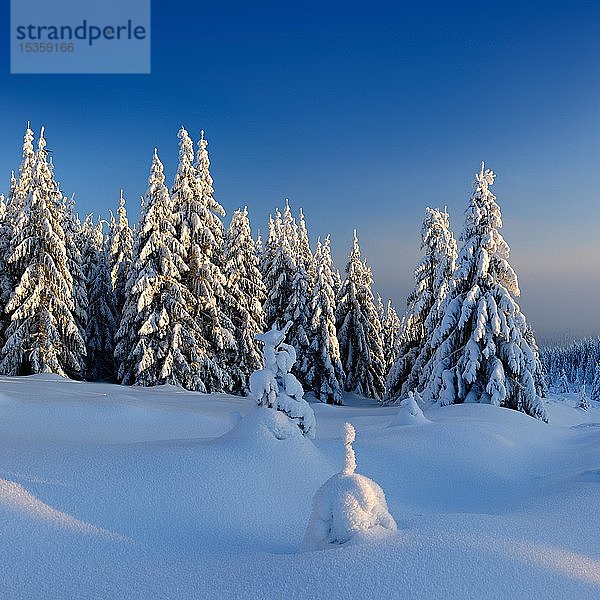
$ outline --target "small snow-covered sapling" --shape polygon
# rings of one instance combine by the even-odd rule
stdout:
[[[296,352],[292,345],[284,343],[285,336],[291,325],[289,321],[281,331],[274,326],[268,331],[254,337],[264,343],[264,367],[252,373],[249,380],[250,388],[250,395],[258,405],[278,410],[285,413],[290,419],[296,423],[306,437],[314,439],[316,426],[314,412],[310,406],[304,399],[304,392],[303,387],[291,371],[296,361]]]
[[[349,542],[363,542],[375,539],[397,529],[396,523],[388,510],[384,492],[378,484],[370,479],[355,472],[356,462],[354,450],[352,445],[355,439],[355,428],[347,422],[344,426],[344,437],[345,455],[343,468],[324,483],[313,498],[313,507],[303,544],[303,550],[314,550],[337,546]]]
[[[345,429],[345,455],[344,466],[341,472],[345,475],[350,475],[354,473],[356,469],[356,462],[354,450],[352,445],[355,439],[355,429],[351,423],[345,423],[344,427]]]

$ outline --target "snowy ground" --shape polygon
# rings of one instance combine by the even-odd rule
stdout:
[[[550,400],[550,426],[515,412],[483,405],[465,405],[425,411],[432,423],[389,427],[398,410],[353,399],[343,409],[315,404],[318,432],[314,444],[301,438],[278,439],[255,418],[239,419],[254,409],[247,399],[186,393],[174,388],[134,389],[111,385],[68,382],[52,376],[0,379],[0,597],[13,599],[136,598],[458,598],[600,598],[600,406],[585,412],[575,408],[576,396]],[[399,531],[376,543],[298,554],[315,490],[342,465],[342,423],[347,420],[355,424],[358,471],[382,485]]]

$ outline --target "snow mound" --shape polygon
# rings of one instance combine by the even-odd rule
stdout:
[[[398,528],[388,510],[384,492],[378,484],[366,477],[355,473],[356,464],[352,443],[355,438],[355,430],[351,424],[345,423],[346,434],[345,443],[346,449],[344,469],[330,478],[316,493],[313,500],[313,508],[301,550],[307,551],[324,549],[331,546],[377,539],[390,531],[394,531]]]
[[[302,547],[306,551],[323,549],[331,545],[377,538],[389,531],[395,531],[397,527],[393,517],[389,514],[384,493],[380,486],[368,478],[358,474],[347,475],[343,473],[338,473],[328,480],[316,493],[313,502],[313,510]]]
[[[223,437],[234,438],[251,441],[259,440],[268,441],[273,439],[280,440],[292,439],[301,440],[303,437],[302,432],[299,427],[282,412],[263,407],[257,407],[240,420],[234,428]]]
[[[55,509],[36,498],[21,485],[12,481],[0,479],[0,513],[10,517],[14,519],[17,515],[33,521],[42,521],[56,526],[62,529],[76,530],[80,533],[86,533],[108,538],[121,538],[115,534],[79,520],[67,514]]]
[[[419,406],[414,396],[411,391],[408,398],[401,401],[399,409],[389,426],[389,427],[409,425],[419,425],[431,423],[431,422],[424,414],[422,410]]]

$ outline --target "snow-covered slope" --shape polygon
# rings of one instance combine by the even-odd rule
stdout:
[[[168,387],[146,389],[73,382],[49,375],[24,378],[0,378],[0,597],[14,598],[413,598],[600,598],[600,409],[596,404],[587,413],[575,408],[576,397],[549,401],[550,425],[515,412],[484,405],[462,405],[426,410],[427,426],[403,425],[390,426],[398,410],[348,398],[349,407],[314,404],[318,438],[312,443],[266,409],[256,410],[249,399],[191,393]],[[343,422],[355,425],[358,471],[380,483],[399,529],[379,542],[299,554],[315,491],[343,465]]]

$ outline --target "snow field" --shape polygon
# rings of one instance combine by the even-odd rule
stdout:
[[[517,412],[479,404],[424,409],[428,424],[388,426],[397,418],[398,407],[382,407],[348,396],[344,408],[315,403],[317,438],[310,442],[278,412],[255,408],[249,398],[191,393],[168,386],[147,389],[74,382],[42,375],[0,379],[0,597],[15,598],[459,598],[598,598],[600,594],[600,523],[596,516],[600,498],[600,409],[595,402],[587,412],[576,408],[577,396],[549,400],[550,425]],[[343,422],[355,425],[357,472],[380,484],[398,529],[379,539],[312,552],[300,552],[315,492],[344,465]]]

